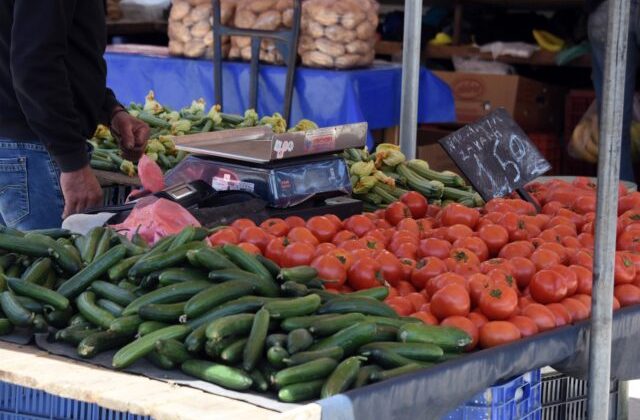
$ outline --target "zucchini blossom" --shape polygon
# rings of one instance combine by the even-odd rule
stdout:
[[[191,130],[192,125],[190,120],[182,119],[171,124],[171,133],[175,135],[183,134]]]
[[[260,125],[266,125],[270,126],[274,133],[280,134],[285,133],[287,128],[287,124],[281,114],[276,112],[271,116],[267,116],[263,117],[260,121]]]
[[[136,171],[134,165],[131,161],[127,160],[123,160],[120,166],[120,171],[129,176],[132,177],[136,175]]]
[[[375,166],[374,162],[357,162],[352,165],[350,169],[350,174],[358,176],[362,178],[371,175],[375,170]]]
[[[205,112],[205,100],[201,97],[200,99],[192,101],[192,103],[190,107],[184,110],[187,112],[194,114],[203,113]]]
[[[353,189],[353,193],[358,194],[366,194],[372,188],[376,185],[377,179],[373,176],[365,176],[360,179]]]
[[[392,187],[395,187],[395,180],[384,173],[385,172],[379,171],[375,171],[373,174],[376,179],[381,182]]]
[[[418,159],[413,159],[408,162],[409,163],[413,166],[416,166],[425,170],[431,169],[430,168],[428,162],[424,161],[426,160]]]
[[[158,159],[158,154],[153,152],[147,152],[145,153],[148,158],[154,161],[157,161]]]
[[[247,109],[244,114],[244,120],[237,126],[240,127],[253,127],[257,125],[259,120],[259,117],[257,113],[254,109]]]
[[[109,140],[113,139],[113,138],[110,131],[108,127],[104,126],[106,125],[99,124],[95,132],[93,137],[96,139],[101,140]]]
[[[143,109],[149,113],[154,115],[162,113],[164,110],[164,108],[159,102],[155,100],[155,96],[154,91],[150,90],[145,99],[145,103]]]
[[[221,109],[221,105],[213,105],[207,114],[207,116],[212,122],[214,126],[219,126],[222,122],[222,118],[220,114]]]
[[[160,143],[164,146],[165,150],[165,153],[174,154],[175,154],[176,149],[175,144],[171,137],[169,136],[160,136],[158,139]]]
[[[316,129],[320,127],[314,122],[310,120],[306,119],[301,119],[295,126],[289,129],[289,132],[303,132]]]
[[[146,148],[146,152],[149,153],[163,153],[167,152],[165,147],[161,141],[157,139],[151,139],[153,140],[149,140]]]

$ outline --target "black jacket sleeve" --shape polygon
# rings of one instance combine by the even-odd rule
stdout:
[[[64,60],[67,48],[67,31],[72,22],[72,16],[78,0],[15,0],[14,7],[13,26],[11,36],[10,66],[17,99],[31,129],[45,145],[63,172],[75,171],[87,165],[88,159],[86,142],[81,133],[81,123],[74,106],[72,92]]]
[[[103,112],[106,117],[105,123],[110,126],[111,121],[111,117],[115,108],[118,106],[122,106],[118,101],[115,96],[114,92],[110,88],[106,88],[105,101],[103,107]]]

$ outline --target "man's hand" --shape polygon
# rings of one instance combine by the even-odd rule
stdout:
[[[112,117],[111,126],[111,130],[120,139],[120,147],[124,158],[133,162],[137,162],[144,152],[146,147],[147,141],[149,137],[149,127],[143,122],[124,111],[116,110]]]
[[[62,172],[60,178],[60,183],[65,201],[65,205],[63,215],[63,219],[73,214],[80,213],[88,209],[102,206],[103,193],[99,183],[88,165],[81,169],[73,172]]]

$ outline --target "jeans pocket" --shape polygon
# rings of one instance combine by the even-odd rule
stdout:
[[[18,157],[16,158],[6,158],[0,159],[0,214],[5,224],[10,227],[14,226],[30,213],[27,180],[27,157]]]

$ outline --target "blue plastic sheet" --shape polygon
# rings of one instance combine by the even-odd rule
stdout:
[[[307,117],[322,126],[327,126],[366,121],[371,129],[387,128],[399,125],[401,97],[401,66],[394,64],[378,64],[368,69],[340,71],[299,68],[296,74],[292,111],[292,122]],[[154,90],[159,101],[174,108],[179,108],[190,104],[193,99],[204,97],[208,104],[212,104],[214,95],[213,66],[210,61],[109,53],[104,56],[108,67],[108,83],[122,103],[141,102],[149,90]],[[420,88],[418,122],[423,123],[450,122],[455,121],[454,102],[450,87],[423,67],[420,76]],[[243,113],[248,107],[248,96],[250,72],[248,63],[226,62],[223,67],[223,110],[232,113]],[[260,115],[283,111],[283,101],[286,67],[261,65],[258,92],[258,111]]]

